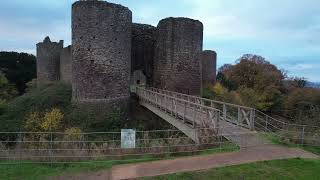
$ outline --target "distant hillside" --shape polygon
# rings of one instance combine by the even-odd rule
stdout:
[[[320,88],[320,82],[307,82],[307,87],[318,88]]]

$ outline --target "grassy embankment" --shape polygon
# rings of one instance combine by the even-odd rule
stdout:
[[[307,180],[315,180],[320,179],[320,173],[319,175],[320,167],[320,160],[316,160],[302,159],[296,158],[298,159],[279,160],[260,162],[248,164],[226,167],[218,168],[205,171],[201,171],[181,173],[159,176],[157,177],[141,178],[147,180],[181,180],[179,179],[188,180],[211,180],[218,179],[229,180],[239,179],[254,180],[258,179],[279,180],[277,179],[286,180],[296,179]]]

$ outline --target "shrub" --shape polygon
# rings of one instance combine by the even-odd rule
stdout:
[[[7,108],[5,109],[3,113],[0,117],[0,122],[2,125],[0,128],[1,131],[20,131],[24,128],[23,125],[24,120],[33,112],[44,112],[49,109],[55,108],[59,108],[65,115],[65,112],[69,111],[71,104],[71,86],[61,83],[54,83],[52,84],[38,87],[31,90],[25,94],[21,96],[16,98],[8,104]]]
[[[6,100],[0,99],[0,115],[2,115],[7,107],[8,104]]]
[[[203,88],[202,96],[205,98],[209,99],[213,99],[214,98],[214,94],[213,90],[214,86],[210,84],[211,85],[205,85]]]
[[[31,112],[27,117],[24,125],[24,129],[27,131],[34,132],[39,132],[43,130],[41,128],[42,118],[39,112]]]
[[[48,132],[51,131],[51,132],[59,130],[62,126],[62,121],[63,117],[64,117],[62,112],[58,109],[57,108],[53,108],[51,111],[46,113],[44,117],[42,124],[41,122],[41,127],[44,131]]]
[[[65,130],[63,139],[66,141],[77,141],[81,139],[82,139],[82,130],[80,128],[72,127],[73,128],[69,128]]]

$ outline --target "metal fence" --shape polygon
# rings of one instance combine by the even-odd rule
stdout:
[[[135,148],[125,148],[121,147],[121,132],[101,132],[79,133],[43,132],[0,132],[0,164],[38,163],[71,163],[91,161],[123,161],[148,158],[161,159],[178,156],[189,155],[193,155],[201,153],[207,153],[213,151],[222,151],[239,149],[236,145],[224,138],[224,135],[207,135],[200,136],[200,143],[196,143],[191,139],[185,135],[179,130],[159,130],[155,131],[136,131]],[[198,131],[205,131],[208,129],[198,129]]]
[[[255,130],[262,132],[266,132],[271,134],[279,139],[282,143],[291,144],[295,144],[304,146],[305,145],[311,146],[320,147],[320,127],[316,126],[305,125],[301,125],[297,124],[284,122],[276,119],[261,112],[257,110],[256,111],[255,126]]]

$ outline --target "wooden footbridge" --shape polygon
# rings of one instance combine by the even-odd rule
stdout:
[[[279,129],[287,125],[255,109],[223,102],[203,98],[155,88],[150,88],[136,87],[133,91],[138,95],[140,104],[160,117],[170,123],[189,137],[196,143],[200,143],[204,132],[223,136],[241,147],[246,147],[259,145],[267,143],[266,141],[259,137],[256,130],[270,130],[277,128]]]

